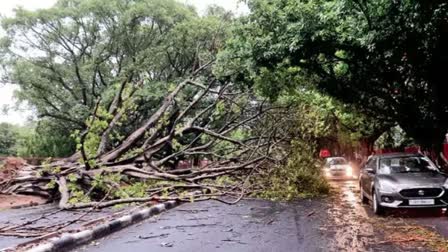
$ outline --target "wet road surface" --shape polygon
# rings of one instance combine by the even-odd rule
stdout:
[[[334,191],[331,197],[326,199],[303,200],[292,203],[278,203],[260,200],[245,200],[234,206],[230,206],[211,201],[186,204],[172,210],[158,217],[121,231],[77,250],[93,252],[114,251],[183,251],[302,251],[306,252],[319,251],[385,251],[389,252],[400,251],[431,251],[428,247],[417,243],[406,246],[398,245],[391,241],[391,234],[386,227],[407,224],[417,222],[421,224],[434,223],[447,220],[439,216],[421,216],[414,218],[402,218],[393,216],[379,217],[374,216],[369,207],[362,205],[358,196],[359,191],[356,180],[331,182]],[[443,224],[438,225],[442,228]]]
[[[38,206],[20,209],[16,209],[0,210],[0,227],[8,226],[21,223],[27,221],[28,219],[32,219],[42,215],[48,212],[54,211],[57,207],[50,205],[46,205],[42,206]],[[19,244],[20,243],[32,240],[32,238],[20,238],[12,236],[0,236],[0,249]]]
[[[433,245],[421,241],[421,237],[434,239],[424,230],[435,231],[448,239],[448,218],[439,210],[390,211],[383,217],[378,217],[373,214],[369,205],[362,205],[359,198],[359,190],[356,179],[350,181],[332,181],[333,193],[329,198],[324,199],[302,200],[291,203],[281,203],[262,200],[244,200],[235,205],[226,205],[218,202],[208,201],[184,204],[160,215],[79,248],[74,251],[106,251],[110,252],[127,251],[137,252],[142,251],[254,251],[302,251],[306,252],[321,251],[385,251],[389,252],[402,251],[448,251],[435,249]],[[21,217],[15,212],[0,212],[0,222],[13,218]],[[14,242],[0,237],[0,246]],[[25,212],[21,212],[24,217],[31,218]]]
[[[130,227],[76,251],[168,251],[172,252],[179,251],[275,251],[330,251],[327,246],[329,237],[324,236],[320,228],[325,222],[327,202],[305,200],[295,203],[277,203],[260,200],[245,200],[231,206],[213,201],[199,202],[182,205],[144,223]]]
[[[335,192],[331,200],[335,204],[329,210],[329,216],[333,223],[333,227],[338,227],[335,231],[335,242],[339,248],[347,248],[351,246],[356,251],[431,251],[435,249],[421,242],[412,242],[415,235],[428,236],[426,230],[435,234],[439,234],[441,239],[448,239],[448,219],[441,209],[417,209],[401,210],[391,209],[387,211],[385,215],[380,217],[373,214],[370,204],[362,205],[360,198],[360,192],[357,179],[348,181],[332,181],[331,184]],[[400,243],[393,243],[390,241],[400,241]],[[384,247],[384,245],[390,245],[390,247]]]
[[[392,220],[396,220],[404,222],[408,222],[410,224],[417,224],[421,226],[427,227],[434,228],[439,234],[448,239],[448,216],[444,213],[445,209],[389,209],[386,213],[383,219]],[[359,197],[360,189],[359,191],[358,181],[347,181],[343,182],[338,182],[334,186],[339,187],[344,195],[343,198],[350,202],[354,206],[360,206],[359,209],[360,214],[371,217],[375,217],[371,209],[371,205],[361,205]]]
[[[20,230],[25,234],[31,234],[41,230],[45,232],[51,232],[49,231],[45,231],[47,227],[58,225],[64,226],[68,222],[75,222],[69,226],[59,229],[64,232],[76,230],[85,228],[82,225],[87,222],[102,217],[108,216],[121,210],[112,208],[99,211],[95,211],[86,213],[86,210],[60,211],[57,205],[53,204],[44,205],[15,209],[6,209],[0,210],[0,229],[6,228],[25,223],[32,220],[39,220],[28,225],[23,226]],[[0,234],[0,251],[5,248],[14,246],[26,242],[36,239],[31,237],[1,236]]]

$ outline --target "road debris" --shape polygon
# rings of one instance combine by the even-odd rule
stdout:
[[[162,234],[158,235],[146,236],[141,236],[143,235],[136,236],[140,239],[146,239],[161,238],[165,238],[169,236],[169,233],[164,233]]]
[[[175,245],[173,243],[167,242],[169,243],[164,242],[160,244],[162,247],[172,247]]]

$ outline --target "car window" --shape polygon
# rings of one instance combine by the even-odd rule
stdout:
[[[328,164],[331,165],[340,165],[347,164],[347,162],[345,158],[333,158],[329,160],[328,159]]]
[[[405,173],[411,173],[430,172],[434,172],[438,171],[437,167],[426,157],[395,157],[393,158],[384,158],[380,159],[379,169],[378,173],[382,174]]]

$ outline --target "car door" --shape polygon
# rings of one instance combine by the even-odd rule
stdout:
[[[370,198],[371,196],[371,185],[374,179],[375,174],[376,170],[377,158],[373,158],[369,159],[363,168],[361,174],[361,183],[362,189]]]

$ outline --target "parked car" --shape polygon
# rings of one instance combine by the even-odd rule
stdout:
[[[352,167],[347,160],[343,157],[330,157],[325,159],[325,163],[323,169],[325,177],[332,179],[353,179],[353,169]]]
[[[394,153],[396,154],[384,154],[371,156],[362,169],[359,177],[360,191],[360,196],[363,203],[371,202],[372,208],[375,214],[382,214],[386,208],[444,208],[448,207],[448,193],[446,193],[448,186],[447,175],[440,172],[437,166],[427,157],[420,154]]]

